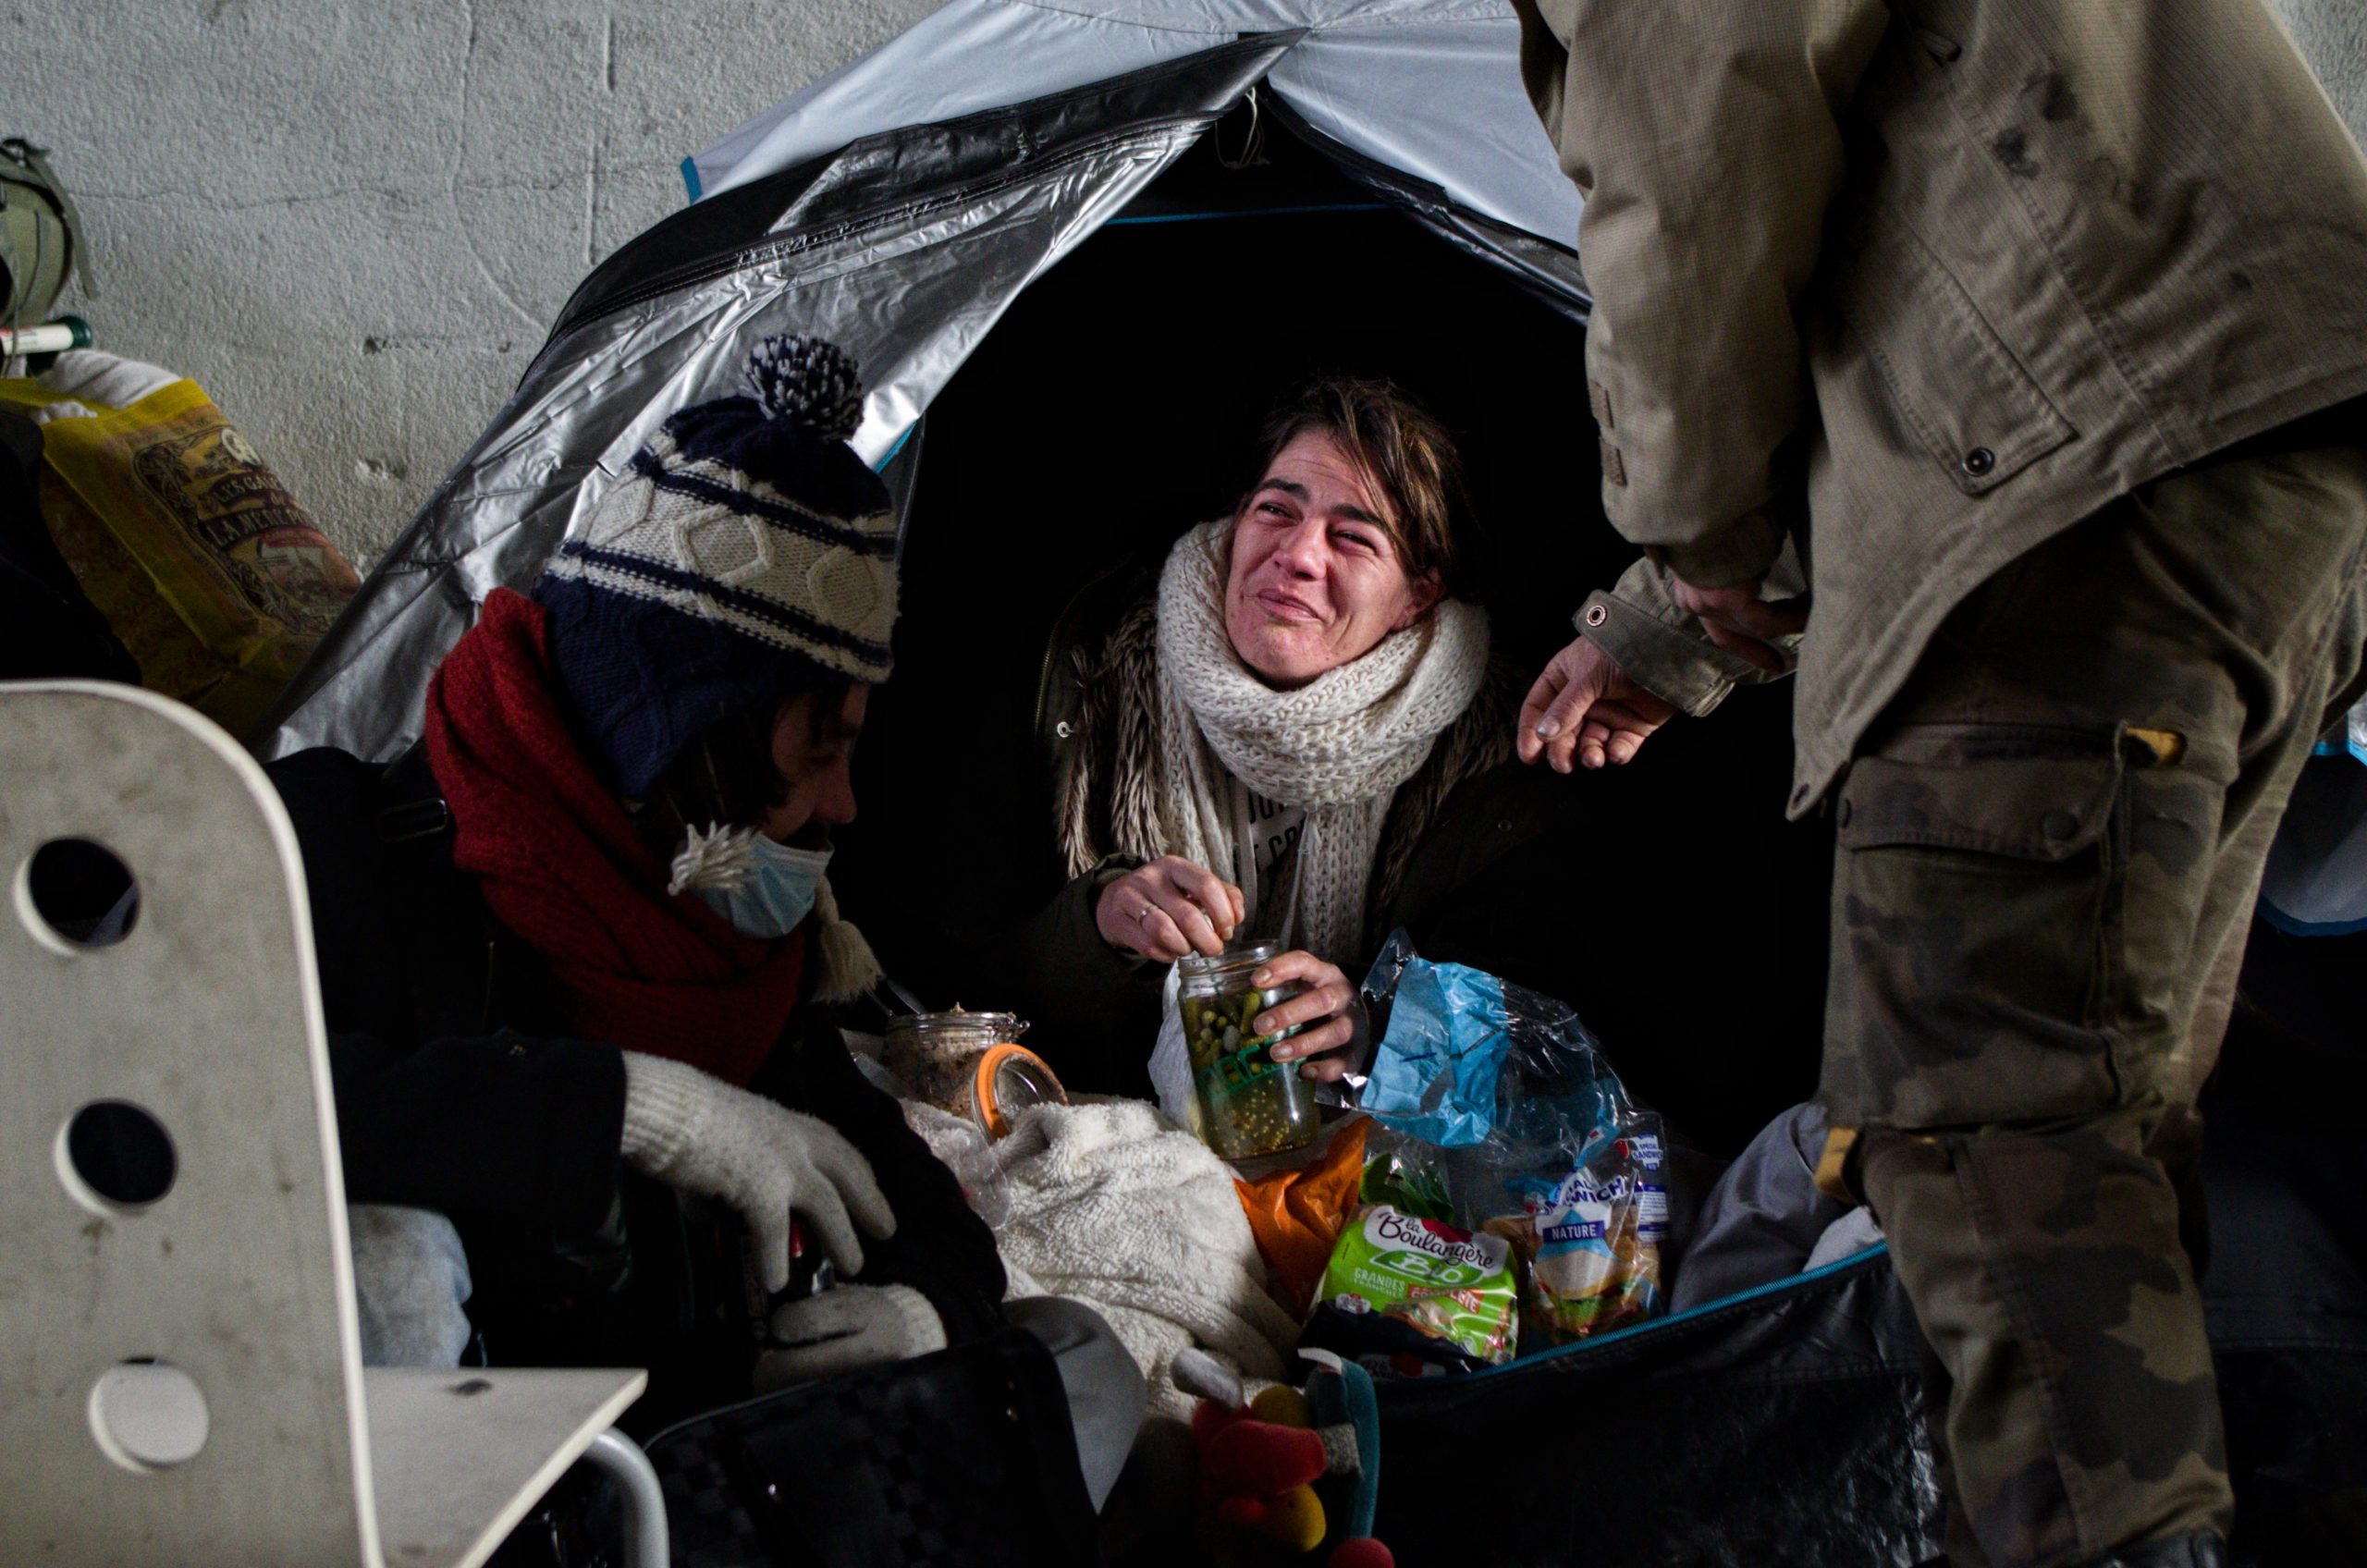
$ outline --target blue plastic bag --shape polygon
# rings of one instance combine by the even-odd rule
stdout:
[[[1360,1101],[1362,1108],[1401,1133],[1440,1147],[1469,1147],[1482,1143],[1496,1125],[1501,1072],[1512,1041],[1503,983],[1495,976],[1455,963],[1435,964],[1409,955],[1398,974],[1389,1021]]]
[[[1576,1158],[1635,1114],[1623,1086],[1570,1007],[1465,965],[1422,960],[1401,931],[1387,941],[1362,987],[1367,1008],[1386,1023],[1358,1103],[1395,1134],[1442,1149],[1474,1149],[1484,1145],[1559,1147]]]
[[[1367,1202],[1377,1188],[1442,1193],[1448,1221],[1467,1231],[1490,1232],[1511,1243],[1521,1260],[1525,1352],[1625,1325],[1660,1307],[1660,1253],[1670,1220],[1659,1117],[1632,1100],[1576,1014],[1568,1005],[1463,965],[1422,960],[1401,931],[1390,938],[1361,989],[1382,1034],[1360,1104],[1380,1124],[1365,1182]]]

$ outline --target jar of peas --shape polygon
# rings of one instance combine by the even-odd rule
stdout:
[[[1240,938],[1217,956],[1187,955],[1178,964],[1179,1008],[1205,1139],[1220,1157],[1230,1159],[1252,1158],[1306,1146],[1318,1135],[1318,1116],[1311,1088],[1295,1061],[1276,1061],[1270,1051],[1276,1042],[1301,1032],[1303,1025],[1269,1035],[1256,1033],[1254,1020],[1296,993],[1294,986],[1257,987],[1250,976],[1284,950],[1278,941]]]

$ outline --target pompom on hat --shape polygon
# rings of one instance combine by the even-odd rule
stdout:
[[[630,474],[602,497],[582,533],[563,545],[532,591],[550,615],[552,656],[595,761],[621,797],[640,800],[687,744],[711,724],[838,679],[875,683],[887,678],[897,597],[896,524],[885,485],[847,443],[860,422],[863,396],[852,358],[816,337],[768,337],[749,356],[750,393],[695,405],[673,413],[632,460]]]

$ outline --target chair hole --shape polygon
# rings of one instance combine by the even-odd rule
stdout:
[[[189,1374],[166,1361],[150,1357],[129,1358],[105,1370],[93,1386],[89,1403],[89,1420],[96,1443],[108,1459],[129,1472],[146,1474],[185,1464],[201,1452],[210,1432],[210,1412],[202,1390]]]
[[[88,1103],[67,1121],[59,1138],[59,1172],[69,1192],[87,1207],[103,1213],[135,1213],[154,1204],[169,1191],[177,1176],[177,1155],[170,1136],[155,1118],[139,1107],[118,1099]]]
[[[140,898],[136,880],[123,862],[105,847],[87,839],[70,837],[43,843],[27,864],[19,884],[20,912],[35,933],[69,950],[110,947],[129,936],[138,917]]]

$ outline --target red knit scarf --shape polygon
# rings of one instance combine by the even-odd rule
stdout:
[[[479,876],[482,896],[502,924],[542,955],[558,983],[563,1017],[579,1035],[686,1062],[743,1086],[767,1057],[798,999],[804,940],[803,928],[778,941],[745,937],[693,894],[668,895],[668,865],[644,845],[619,802],[598,779],[562,716],[544,609],[521,594],[497,589],[486,599],[482,619],[445,660],[429,686],[424,726],[430,763],[453,815],[455,866]]]

